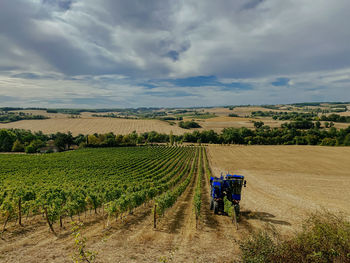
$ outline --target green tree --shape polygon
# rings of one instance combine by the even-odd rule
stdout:
[[[23,152],[24,150],[24,145],[17,139],[14,143],[12,148],[12,152]]]
[[[171,147],[172,146],[174,145],[174,138],[173,133],[174,132],[170,131],[169,139]]]
[[[316,124],[316,128],[320,129],[321,127],[321,122],[320,121],[316,121],[315,126]]]
[[[350,146],[350,133],[346,135],[344,140],[344,144],[343,142],[344,146]]]
[[[0,132],[0,151],[10,152],[12,150],[13,144],[14,143],[16,139],[16,135],[12,132],[8,130],[4,129],[1,129]]]
[[[260,127],[264,126],[264,122],[260,121],[256,122],[257,121],[252,122],[254,123],[254,127],[257,129],[262,128]]]

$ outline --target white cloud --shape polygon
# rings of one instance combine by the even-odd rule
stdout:
[[[16,96],[21,98],[18,102],[28,105],[41,100],[43,105],[53,98],[59,98],[63,105],[71,105],[73,98],[85,97],[87,93],[99,103],[91,101],[87,106],[96,107],[103,104],[100,98],[110,97],[106,104],[141,106],[166,106],[165,102],[172,106],[197,104],[206,105],[254,103],[272,103],[314,100],[350,100],[349,82],[350,54],[350,32],[347,27],[350,2],[345,0],[333,1],[290,0],[282,1],[275,0],[201,1],[190,0],[184,1],[157,0],[141,1],[103,0],[99,1],[87,0],[44,0],[20,1],[2,0],[0,11],[0,96]],[[217,76],[223,84],[233,82],[249,83],[254,88],[249,90],[225,89],[218,87],[188,87],[183,91],[184,87],[177,87],[165,82],[170,78],[185,78],[194,76]],[[272,87],[271,82],[280,77],[289,78],[288,87]],[[151,93],[141,83],[153,81],[158,85]],[[166,101],[159,98],[166,93],[174,95]]]

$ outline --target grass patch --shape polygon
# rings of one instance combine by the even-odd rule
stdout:
[[[254,233],[241,242],[240,246],[242,253],[242,261],[254,263],[271,262],[316,262],[320,263],[327,262],[350,262],[350,222],[341,215],[328,212],[318,212],[310,216],[303,224],[302,230],[289,238],[283,238],[277,233],[267,230]]]

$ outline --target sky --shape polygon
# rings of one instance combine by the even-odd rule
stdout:
[[[326,0],[178,0],[25,0],[0,0],[0,106],[29,107],[117,108],[146,107],[180,107],[255,104],[272,104],[302,102],[337,101],[350,101],[350,0]]]

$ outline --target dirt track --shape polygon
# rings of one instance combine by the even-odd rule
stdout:
[[[247,187],[243,191],[242,209],[245,213],[246,219],[255,226],[265,222],[271,224],[287,233],[300,227],[300,222],[311,212],[325,208],[334,211],[340,211],[350,217],[350,208],[349,204],[350,196],[350,148],[342,147],[296,146],[209,146],[208,152],[212,169],[218,177],[221,171],[228,171],[244,175],[247,180]]]

